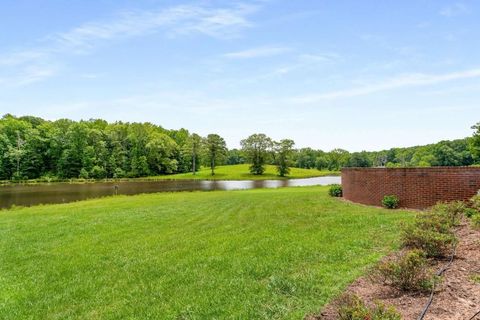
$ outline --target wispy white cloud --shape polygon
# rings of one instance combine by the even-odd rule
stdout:
[[[264,57],[268,57],[282,54],[292,50],[292,49],[287,47],[273,46],[264,46],[240,51],[227,53],[222,56],[227,58],[238,59],[247,59]]]
[[[305,95],[294,98],[291,102],[300,103],[314,103],[319,101],[353,97],[358,96],[367,95],[375,93],[407,87],[424,86],[437,84],[450,81],[472,78],[480,78],[480,69],[471,69],[469,70],[436,75],[417,73],[413,74],[403,75],[385,80],[381,82],[343,90],[339,90],[325,93]]]
[[[0,76],[0,82],[4,88],[10,88],[19,87],[38,82],[51,77],[57,73],[56,67],[52,65],[51,66],[33,65],[29,65],[15,73]]]
[[[316,54],[304,53],[296,56],[294,62],[275,69],[274,71],[264,76],[267,77],[280,75],[283,75],[304,69],[308,68],[310,69],[315,66],[325,65],[340,60],[340,55],[334,53]]]
[[[450,17],[458,16],[460,15],[467,14],[471,11],[470,10],[465,4],[461,3],[455,3],[453,4],[445,7],[440,10],[439,14],[443,16]]]
[[[111,21],[99,22],[90,22],[63,33],[56,34],[51,37],[56,46],[62,48],[85,50],[95,46],[98,41],[103,42],[107,40],[145,35],[162,29],[171,36],[197,33],[220,38],[233,36],[242,29],[253,25],[247,18],[259,8],[252,5],[239,4],[229,8],[213,8],[190,5],[182,5],[155,11],[131,11],[123,13]]]
[[[39,65],[46,65],[64,55],[89,54],[99,46],[105,45],[113,41],[146,35],[158,32],[163,32],[170,37],[174,37],[197,34],[202,34],[210,37],[223,38],[237,37],[240,31],[253,25],[248,16],[259,10],[260,6],[238,3],[230,6],[221,8],[215,7],[188,5],[181,5],[153,11],[130,11],[122,13],[110,20],[85,23],[68,31],[52,34],[38,41],[40,45],[22,50],[0,55],[0,77],[5,78],[7,74],[17,73],[13,77],[19,77],[30,69],[39,68]],[[53,75],[54,73],[43,73],[43,77],[36,77],[37,81]],[[20,83],[27,84],[32,82],[28,77]]]

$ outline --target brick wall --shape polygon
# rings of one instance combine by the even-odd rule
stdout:
[[[430,167],[426,168],[342,168],[342,185],[344,198],[351,201],[371,205],[381,205],[381,201],[384,195],[398,195],[401,207],[422,209],[433,205],[439,201],[467,200],[477,193],[480,188],[480,167]]]

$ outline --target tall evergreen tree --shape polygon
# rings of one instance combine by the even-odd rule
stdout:
[[[217,134],[209,134],[204,141],[205,159],[209,166],[211,170],[211,176],[215,175],[215,167],[223,161],[226,155],[227,149],[225,140]]]

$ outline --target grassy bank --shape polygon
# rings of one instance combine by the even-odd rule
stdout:
[[[218,166],[215,170],[216,175],[212,176],[209,168],[202,168],[194,175],[191,173],[185,173],[168,175],[134,178],[108,179],[52,179],[48,180],[42,179],[36,179],[17,181],[4,180],[0,181],[0,185],[21,184],[38,184],[62,182],[69,183],[90,183],[106,181],[134,181],[157,180],[232,180],[278,180],[291,179],[306,178],[341,174],[337,171],[332,171],[312,169],[292,168],[290,174],[285,177],[279,177],[275,166],[271,165],[266,166],[266,172],[262,175],[254,175],[249,173],[249,164],[239,164],[241,165]]]
[[[300,319],[304,314],[319,311],[324,303],[338,293],[366,268],[397,244],[397,223],[410,217],[409,213],[354,205],[326,196],[328,187],[308,187],[241,191],[174,193],[106,198],[67,204],[33,207],[0,212],[0,319],[7,319],[296,319]]]
[[[213,180],[264,180],[293,179],[315,177],[330,175],[339,175],[339,172],[334,172],[326,170],[322,171],[314,169],[290,168],[290,174],[286,177],[280,177],[277,172],[276,167],[272,165],[267,165],[265,173],[262,175],[254,175],[249,172],[249,164],[239,164],[241,165],[220,166],[215,169],[215,175],[211,176],[211,170],[204,167],[194,175],[191,173],[186,173],[162,176],[150,177],[150,179],[190,179]]]

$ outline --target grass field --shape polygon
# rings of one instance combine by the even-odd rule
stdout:
[[[390,211],[347,203],[327,196],[327,186],[239,191],[172,193],[114,197],[60,205],[55,205],[0,211],[0,319],[301,319],[305,314],[316,312],[368,266],[397,245],[399,222],[410,218],[411,214],[404,211]]]
[[[212,177],[210,168],[203,167],[194,175],[191,173],[186,173],[151,177],[151,179],[191,179],[214,180],[250,180],[283,179],[305,178],[332,175],[339,175],[339,172],[326,171],[321,171],[316,169],[312,169],[290,168],[290,174],[286,177],[279,177],[275,166],[267,164],[265,173],[262,175],[254,175],[249,172],[249,164],[241,164],[239,165],[220,166],[215,169],[215,175]]]

